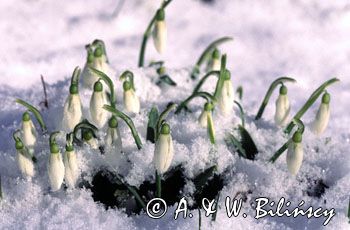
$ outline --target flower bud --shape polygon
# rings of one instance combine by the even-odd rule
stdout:
[[[169,168],[171,164],[173,157],[174,153],[173,144],[172,138],[170,132],[170,126],[166,123],[164,123],[161,128],[159,137],[158,138],[155,145],[155,149],[153,161],[156,169],[158,173],[162,174],[166,172]]]
[[[51,188],[52,191],[56,191],[59,190],[63,182],[65,171],[64,164],[62,160],[61,153],[59,152],[59,148],[57,144],[54,143],[50,145],[50,149],[51,153],[49,159],[48,171]]]
[[[76,125],[81,121],[82,115],[82,106],[80,98],[77,87],[73,84],[70,89],[70,93],[67,98],[64,105],[63,112],[62,124],[63,130],[69,131],[73,130]]]
[[[104,105],[108,103],[105,92],[101,92],[103,91],[103,87],[101,82],[97,81],[94,86],[94,91],[91,98],[90,103],[90,113],[92,120],[93,124],[95,124],[98,128],[102,128],[106,123],[108,119],[109,115],[108,111],[106,111],[103,107]]]
[[[65,177],[65,181],[68,187],[74,188],[76,184],[77,179],[79,174],[77,161],[76,156],[76,154],[73,148],[66,148],[66,150],[64,155],[64,159]]]
[[[280,92],[278,97],[276,101],[276,109],[274,119],[277,126],[284,126],[287,124],[289,116],[290,109],[290,105],[289,100],[287,94],[287,87],[283,85],[280,88]]]
[[[25,112],[22,117],[22,129],[23,141],[24,145],[30,148],[33,148],[36,142],[36,130],[28,112]]]
[[[166,45],[167,36],[167,32],[165,20],[165,14],[164,9],[160,9],[157,11],[156,18],[156,19],[153,31],[153,39],[155,47],[158,53],[163,53],[165,49]]]
[[[302,138],[302,134],[298,131],[296,132],[295,132],[289,144],[286,158],[288,169],[291,174],[295,176],[298,172],[301,166],[303,158],[303,153]]]
[[[330,101],[330,97],[329,93],[326,92],[322,97],[322,103],[321,103],[317,113],[316,116],[316,117],[311,126],[311,130],[317,135],[320,136],[325,130],[326,129],[329,122],[330,112],[330,107],[329,105]]]
[[[124,102],[124,106],[127,111],[131,113],[139,113],[140,109],[140,102],[138,97],[132,88],[130,82],[126,81],[123,84],[124,93],[123,96]]]
[[[32,158],[32,156],[28,151],[28,149],[24,147],[23,142],[19,139],[18,138],[15,142],[15,146],[17,151],[16,157],[19,168],[22,174],[23,175],[29,177],[33,177],[35,173],[34,166]]]
[[[218,104],[220,109],[223,113],[224,116],[227,116],[231,114],[233,110],[234,102],[234,92],[231,80],[230,72],[227,69],[224,74],[224,81],[223,83],[221,92],[218,99]]]

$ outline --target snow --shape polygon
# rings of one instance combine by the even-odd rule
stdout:
[[[222,191],[221,197],[233,196],[239,191],[253,191],[247,195],[250,203],[257,197],[265,196],[277,201],[283,196],[296,206],[303,199],[307,206],[335,208],[336,215],[324,229],[349,229],[346,215],[350,186],[350,122],[348,110],[350,103],[349,52],[350,10],[348,1],[292,1],[282,0],[266,1],[217,0],[215,5],[202,4],[198,1],[175,0],[167,7],[168,47],[163,57],[157,54],[150,39],[146,54],[146,63],[152,60],[164,60],[170,76],[178,83],[178,87],[166,87],[160,88],[153,83],[156,73],[153,68],[136,68],[142,33],[160,1],[127,1],[117,18],[110,17],[118,1],[68,1],[19,0],[1,2],[0,14],[3,43],[0,49],[0,101],[1,105],[0,120],[0,170],[4,199],[0,204],[0,225],[2,229],[164,229],[193,229],[198,227],[198,213],[195,209],[192,218],[173,220],[174,206],[170,207],[163,219],[154,220],[143,214],[128,217],[122,210],[114,209],[105,210],[104,206],[94,202],[90,190],[81,188],[50,193],[47,171],[47,163],[49,155],[48,137],[39,138],[36,153],[38,160],[36,176],[31,180],[22,177],[17,165],[12,132],[20,127],[21,118],[24,108],[14,103],[14,99],[19,97],[37,106],[43,98],[40,75],[44,76],[48,84],[49,109],[42,112],[50,131],[58,130],[64,103],[68,93],[70,75],[76,65],[83,67],[86,57],[84,45],[98,38],[105,41],[111,66],[115,72],[114,78],[118,107],[122,109],[122,83],[116,78],[127,68],[135,73],[136,92],[141,101],[141,112],[132,118],[144,144],[142,149],[138,151],[127,126],[121,121],[124,152],[120,157],[107,153],[104,157],[87,147],[76,150],[80,169],[85,179],[90,180],[94,171],[106,166],[121,173],[129,184],[139,186],[145,179],[154,181],[154,167],[152,163],[154,145],[146,142],[147,114],[154,104],[162,111],[169,101],[178,102],[191,94],[194,84],[188,78],[190,68],[208,43],[221,36],[234,36],[234,41],[220,46],[220,50],[228,54],[228,67],[231,71],[234,88],[243,85],[244,93],[242,103],[247,115],[246,126],[260,150],[256,162],[240,158],[236,154],[232,154],[223,141],[224,134],[240,122],[238,111],[226,119],[216,110],[214,120],[218,140],[217,153],[209,151],[211,147],[207,134],[196,122],[203,106],[203,99],[197,99],[191,102],[192,114],[169,115],[167,122],[171,125],[175,153],[172,166],[183,164],[186,176],[193,177],[217,161],[219,173],[229,168],[232,172],[227,184]],[[287,84],[292,116],[300,108],[314,90],[327,79],[336,76],[342,81],[329,87],[331,98],[331,116],[329,125],[324,135],[319,139],[311,133],[308,126],[303,136],[304,160],[296,179],[288,173],[284,155],[273,164],[267,162],[272,155],[286,140],[281,131],[273,123],[275,92],[261,120],[254,122],[254,116],[270,83],[279,76],[288,76],[297,79],[297,84]],[[216,222],[212,222],[202,214],[202,229],[321,229],[324,219],[266,217],[258,220],[254,220],[254,211],[248,202],[242,206],[248,217],[227,218],[224,206],[219,210]],[[305,194],[311,178],[323,180],[329,187],[321,198],[310,197]],[[88,117],[88,106],[91,94],[88,90],[81,90],[83,113]],[[305,125],[311,123],[318,107],[319,100],[303,118]],[[215,78],[204,85],[205,90],[214,90]],[[193,186],[187,183],[185,191],[190,193]],[[64,142],[62,136],[58,141],[63,150]]]

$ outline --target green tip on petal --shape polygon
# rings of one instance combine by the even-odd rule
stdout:
[[[288,91],[287,87],[284,85],[283,84],[280,88],[279,93],[282,95],[286,95]]]
[[[224,72],[224,77],[223,75],[224,79],[225,80],[230,80],[231,79],[231,75],[230,71],[226,69]]]
[[[207,102],[206,104],[205,102],[204,109],[206,111],[212,111],[214,107],[212,103]]]
[[[118,124],[118,121],[116,117],[114,116],[113,116],[109,119],[109,123],[108,123],[110,128],[117,128]]]
[[[59,147],[56,143],[52,143],[50,146],[50,152],[53,153],[58,153],[59,151]]]
[[[294,143],[300,143],[302,140],[302,133],[300,131],[296,131],[293,136],[293,138],[292,138]]]
[[[130,90],[132,85],[131,84],[129,81],[125,81],[123,84],[123,87],[124,91]]]
[[[30,116],[28,112],[24,112],[22,116],[22,121],[29,121],[30,120]]]
[[[85,141],[89,141],[90,140],[93,138],[93,133],[90,131],[85,131],[83,134],[83,138]]]
[[[330,100],[330,94],[326,92],[325,92],[322,97],[322,103],[325,104],[329,104]]]
[[[160,8],[162,9],[158,9],[156,13],[156,20],[159,21],[163,21],[165,18],[165,13],[164,9]]]
[[[218,49],[216,47],[212,54],[212,58],[215,59],[219,59],[220,57],[220,53]]]
[[[17,140],[15,144],[16,150],[20,150],[24,148],[24,146],[22,142],[23,141],[18,140],[18,142]]]
[[[70,91],[70,94],[78,94],[78,86],[75,84],[71,84],[69,91]]]
[[[94,52],[94,57],[101,57],[103,55],[103,51],[101,47],[97,47]]]
[[[100,81],[96,81],[98,82],[95,82],[94,87],[94,92],[102,92],[103,88],[103,86],[101,82]]]
[[[168,135],[166,134],[170,134],[170,128],[169,124],[165,123],[164,123],[161,128],[161,134]]]

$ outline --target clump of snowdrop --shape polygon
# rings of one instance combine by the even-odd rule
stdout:
[[[19,130],[15,132],[13,136],[15,141],[16,155],[17,162],[20,170],[23,176],[30,177],[30,178],[34,176],[35,174],[34,164],[33,159],[34,159],[33,156],[24,145],[21,139],[17,136]]]
[[[327,127],[329,121],[330,113],[330,108],[329,104],[330,102],[330,94],[326,92],[325,92],[322,97],[321,103],[318,110],[314,121],[313,121],[311,129],[316,135],[320,135],[324,132]]]
[[[153,31],[153,37],[154,45],[158,53],[162,53],[165,51],[166,45],[167,35],[167,31],[165,19],[165,12],[163,8],[161,8],[157,10],[156,16],[155,23]]]
[[[24,145],[31,151],[33,151],[37,139],[37,135],[35,127],[32,121],[28,112],[24,112],[22,118],[22,134]]]
[[[53,132],[50,136],[50,153],[48,167],[48,173],[52,192],[58,191],[60,189],[64,179],[65,173],[65,169],[59,147],[55,140],[56,135],[60,132]]]
[[[287,88],[285,85],[280,86],[279,95],[276,101],[276,107],[274,119],[277,126],[284,126],[287,124],[289,116],[290,109],[290,105],[289,100],[287,94],[288,89]]]
[[[74,188],[79,175],[77,159],[76,158],[76,153],[73,146],[73,133],[69,133],[71,134],[67,134],[67,141],[65,149],[64,158],[65,177],[65,182],[69,187]]]
[[[80,75],[80,68],[78,67],[74,70],[72,78],[72,82],[69,89],[69,94],[65,102],[63,110],[62,126],[64,130],[69,131],[73,130],[74,127],[81,121],[82,117],[82,107],[81,100],[79,95],[78,80],[77,82],[73,81],[73,78]]]
[[[286,160],[288,169],[291,174],[295,176],[298,172],[302,164],[303,158],[303,153],[302,136],[302,132],[298,131],[296,131],[293,136],[289,143],[288,148]]]
[[[226,70],[224,72],[224,79],[223,81],[221,90],[218,96],[218,103],[219,107],[225,117],[231,114],[233,110],[234,102],[234,96],[235,92],[234,92],[232,84],[230,71]]]
[[[98,127],[98,128],[102,128],[106,123],[109,117],[109,113],[105,110],[103,109],[103,105],[107,104],[108,102],[105,92],[103,92],[103,86],[101,82],[97,81],[94,85],[94,89],[90,102],[90,114],[92,119],[92,123]]]

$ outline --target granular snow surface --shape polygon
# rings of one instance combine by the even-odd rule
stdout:
[[[79,169],[86,180],[92,180],[93,173],[102,168],[107,167],[123,175],[128,184],[138,186],[145,180],[154,180],[154,168],[153,163],[154,145],[146,141],[147,115],[153,105],[162,111],[170,101],[178,103],[190,95],[196,82],[189,79],[191,68],[202,51],[210,42],[222,36],[232,36],[235,40],[220,46],[220,50],[228,55],[228,68],[231,72],[234,89],[241,85],[244,91],[242,102],[246,115],[246,128],[252,136],[259,151],[255,162],[240,158],[236,152],[226,146],[223,136],[240,123],[239,111],[235,110],[229,117],[223,117],[218,111],[214,111],[214,122],[217,133],[217,152],[213,154],[207,132],[196,123],[204,103],[203,99],[195,99],[189,104],[194,113],[170,114],[167,121],[171,126],[175,154],[171,166],[183,164],[185,176],[191,178],[217,162],[219,173],[230,170],[227,184],[221,192],[221,202],[215,223],[202,212],[202,229],[350,229],[347,213],[350,192],[350,119],[349,114],[350,100],[350,3],[345,0],[331,1],[281,0],[267,1],[217,0],[214,5],[204,4],[199,1],[175,0],[167,7],[168,45],[164,55],[157,54],[150,38],[146,54],[146,61],[164,59],[170,77],[178,83],[177,87],[160,87],[155,84],[157,74],[154,68],[137,68],[137,60],[143,31],[161,1],[126,1],[117,17],[111,16],[118,1],[101,1],[83,0],[69,1],[18,0],[1,2],[0,10],[2,42],[0,64],[0,126],[0,172],[4,198],[0,203],[0,229],[198,229],[199,214],[195,209],[191,218],[173,220],[176,206],[171,206],[164,217],[157,220],[149,218],[146,214],[127,216],[123,210],[109,209],[93,201],[91,190],[80,188],[50,192],[47,165],[49,153],[48,136],[40,137],[36,149],[36,175],[30,180],[22,177],[18,168],[12,132],[20,127],[23,108],[13,101],[18,97],[38,106],[43,99],[40,75],[45,77],[50,108],[41,110],[49,131],[59,130],[62,117],[63,104],[68,94],[70,77],[75,66],[83,67],[86,57],[84,45],[98,38],[105,41],[113,73],[111,77],[115,83],[118,109],[123,110],[122,86],[117,77],[127,68],[134,72],[136,92],[141,102],[141,112],[132,117],[143,143],[143,148],[138,150],[126,124],[120,121],[124,152],[123,156],[108,152],[104,156],[86,147],[77,149]],[[299,173],[294,178],[288,171],[284,154],[273,165],[267,161],[286,140],[282,129],[276,127],[273,120],[276,91],[272,97],[260,121],[255,121],[254,117],[271,82],[282,75],[296,78],[297,84],[288,84],[291,114],[295,114],[315,89],[325,81],[336,76],[341,81],[329,87],[328,91],[331,95],[331,117],[326,132],[320,137],[316,137],[309,128],[317,110],[320,100],[302,117],[306,127],[303,137],[304,159]],[[267,217],[256,220],[253,204],[256,197],[266,197],[276,202],[283,197],[295,207],[303,200],[304,206],[327,209],[334,208],[336,213],[327,226],[322,226],[325,218],[287,217]],[[225,196],[233,197],[239,192],[248,192],[246,201],[242,209],[248,216],[227,217],[224,202]],[[328,187],[320,198],[306,195],[310,185],[315,179],[322,180]],[[80,93],[84,107],[84,116],[89,118],[88,108],[91,91],[81,88]],[[216,80],[213,78],[205,84],[204,89],[214,91]],[[63,151],[64,141],[63,136],[57,139]],[[185,193],[195,189],[188,182]]]

